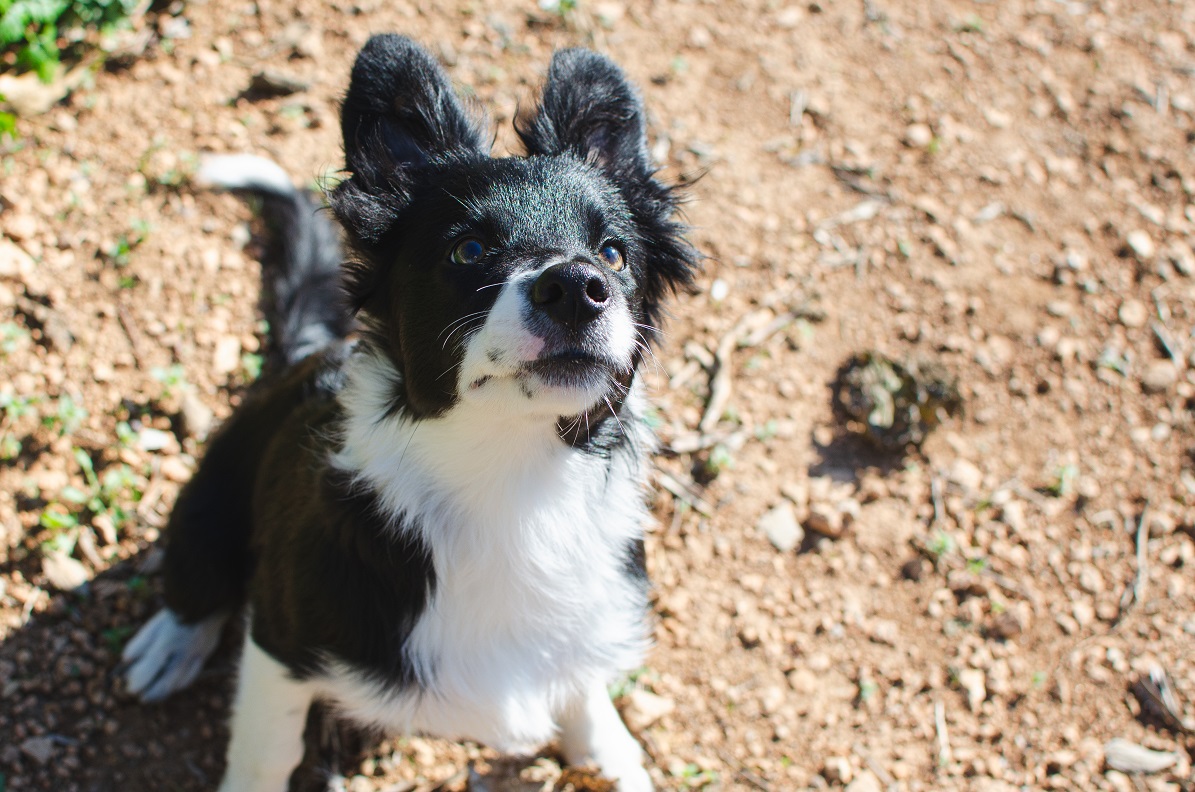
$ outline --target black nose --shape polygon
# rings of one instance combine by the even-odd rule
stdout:
[[[531,294],[533,303],[560,325],[576,330],[599,316],[610,300],[609,290],[601,271],[591,264],[581,261],[570,261],[549,266],[535,281]]]

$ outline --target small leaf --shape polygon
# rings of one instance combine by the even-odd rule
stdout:
[[[62,489],[59,495],[62,499],[74,504],[82,504],[88,500],[88,494],[76,487],[72,486],[67,486]]]

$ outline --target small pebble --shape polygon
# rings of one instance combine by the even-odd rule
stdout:
[[[844,792],[882,792],[883,788],[877,776],[869,770],[864,770],[852,781],[846,787]]]
[[[1161,393],[1166,391],[1178,381],[1178,370],[1171,360],[1159,359],[1150,362],[1146,367],[1141,377],[1141,382],[1143,390],[1148,393]]]
[[[216,374],[226,375],[236,371],[240,364],[241,346],[240,338],[233,336],[224,336],[217,343],[213,357],[213,368]]]
[[[927,124],[910,124],[905,130],[904,141],[910,148],[924,148],[928,146],[933,139],[933,132]]]
[[[811,504],[808,516],[805,521],[805,528],[828,538],[837,540],[844,534],[845,523],[842,513],[831,505],[823,503]]]
[[[901,575],[904,579],[916,582],[921,580],[925,571],[925,561],[919,557],[914,557],[904,563],[901,567]]]
[[[660,696],[656,694],[637,687],[625,696],[624,720],[631,729],[638,732],[644,730],[675,710],[676,704],[673,699]]]
[[[973,712],[978,712],[987,695],[985,672],[981,669],[968,668],[958,671],[958,683],[965,693],[969,709]]]
[[[214,419],[214,412],[192,391],[188,388],[184,393],[181,400],[181,413],[183,420],[183,427],[187,434],[202,442],[206,439],[211,429]]]
[[[88,570],[81,562],[61,551],[57,550],[48,552],[43,556],[42,565],[42,570],[48,582],[55,588],[62,591],[74,591],[87,583],[90,577]]]
[[[1138,300],[1134,299],[1127,299],[1121,305],[1118,312],[1118,316],[1121,324],[1128,328],[1139,328],[1145,325],[1148,320],[1148,310],[1144,304]]]
[[[178,483],[183,483],[187,481],[191,478],[191,469],[178,457],[168,457],[162,460],[160,469],[162,474],[169,480]]]
[[[1154,257],[1156,250],[1154,242],[1147,232],[1140,230],[1134,230],[1127,235],[1126,242],[1129,248],[1140,262],[1147,262]]]
[[[709,292],[710,299],[714,302],[722,302],[728,296],[730,288],[728,283],[724,280],[720,278],[714,281],[711,285]]]
[[[827,759],[823,769],[823,775],[828,782],[832,784],[846,785],[853,779],[853,773],[849,759],[845,757],[838,756]]]
[[[22,752],[33,759],[40,765],[44,765],[48,763],[54,755],[56,751],[56,747],[54,741],[51,737],[42,736],[28,738],[20,744],[20,748]]]
[[[795,548],[803,541],[804,531],[798,522],[793,504],[786,500],[763,515],[758,521],[757,527],[769,540],[778,551],[787,553]]]

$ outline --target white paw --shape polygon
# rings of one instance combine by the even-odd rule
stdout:
[[[126,688],[145,702],[158,701],[187,686],[198,676],[205,662],[218,645],[226,614],[217,614],[195,624],[183,624],[170,608],[164,608],[148,621],[126,646],[122,655],[125,666]]]

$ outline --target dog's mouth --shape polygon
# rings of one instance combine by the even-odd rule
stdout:
[[[572,350],[549,355],[521,364],[519,373],[523,375],[533,375],[541,382],[549,387],[568,388],[586,388],[607,381],[617,368],[611,361],[577,350]]]

